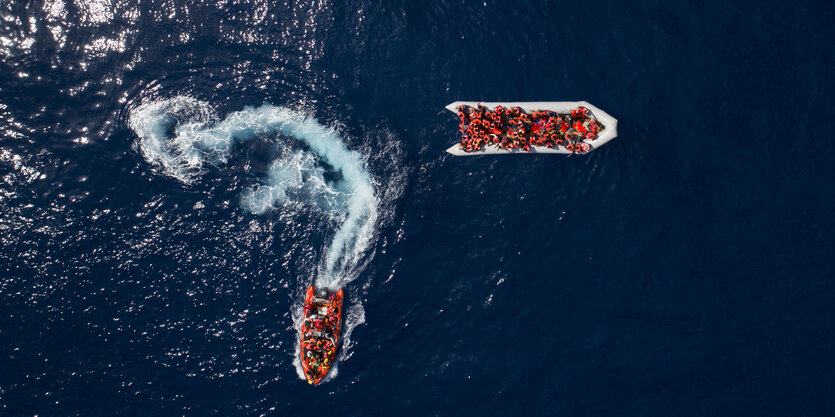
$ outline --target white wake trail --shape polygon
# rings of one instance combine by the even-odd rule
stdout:
[[[247,107],[220,120],[208,104],[189,97],[177,97],[143,104],[130,111],[129,125],[138,137],[138,149],[148,162],[160,168],[163,173],[185,183],[192,182],[204,173],[206,163],[221,164],[226,162],[235,143],[277,134],[292,137],[306,144],[310,151],[299,149],[285,153],[283,157],[271,164],[266,183],[243,191],[240,204],[252,213],[259,214],[278,206],[309,205],[317,208],[335,221],[341,221],[326,252],[325,261],[316,278],[316,286],[334,289],[341,287],[357,275],[355,268],[373,238],[378,214],[378,200],[371,177],[360,154],[347,148],[336,130],[319,123],[314,119],[292,109],[270,105]],[[339,173],[340,178],[334,181],[325,180],[325,168],[319,163],[323,161]]]

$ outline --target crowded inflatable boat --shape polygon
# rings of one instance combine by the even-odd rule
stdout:
[[[465,155],[513,153],[586,153],[604,144],[616,136],[616,120],[601,110],[585,102],[488,103],[466,102],[455,102],[446,107],[458,114],[459,143],[447,151],[455,155]]]
[[[325,377],[333,366],[339,345],[339,340],[342,324],[342,309],[344,292],[340,289],[336,293],[323,290],[317,294],[312,284],[307,291],[303,312],[304,316],[300,334],[300,359],[305,376],[309,384],[319,384]]]

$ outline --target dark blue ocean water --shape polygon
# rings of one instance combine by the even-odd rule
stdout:
[[[599,416],[835,416],[835,241],[833,145],[833,6],[831,2],[468,2],[378,2],[37,0],[3,2],[0,8],[0,416],[218,415]],[[455,158],[443,151],[455,141],[456,118],[442,107],[455,100],[534,101],[586,100],[619,119],[619,138],[588,155]],[[313,282],[342,286],[347,293],[349,336],[332,379],[311,388],[296,373],[296,319],[305,287]]]

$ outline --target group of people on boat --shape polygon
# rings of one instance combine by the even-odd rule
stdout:
[[[520,107],[506,108],[500,105],[491,109],[480,104],[476,107],[464,105],[457,107],[460,121],[459,130],[462,134],[459,147],[466,152],[477,151],[490,144],[504,150],[517,150],[530,151],[532,146],[544,146],[550,148],[564,146],[569,152],[589,151],[589,146],[585,139],[593,140],[604,127],[594,118],[588,108],[581,106],[567,114],[561,114],[548,110],[534,111],[530,114]]]
[[[327,370],[333,363],[337,348],[335,334],[338,334],[339,328],[340,307],[333,303],[334,294],[330,294],[324,315],[318,306],[309,304],[304,306],[304,321],[302,327],[303,335],[301,345],[302,354],[310,370],[315,374],[319,374],[321,370]]]

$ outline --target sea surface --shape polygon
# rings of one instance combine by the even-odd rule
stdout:
[[[0,3],[0,416],[835,416],[835,115],[833,2],[819,1],[590,1],[337,1],[5,0]],[[587,155],[454,157],[443,152],[456,141],[457,118],[442,107],[455,100],[514,101],[586,100],[617,118],[619,137]],[[297,327],[304,291],[308,285],[346,290],[346,329],[336,368],[323,384],[311,387],[299,376]]]

